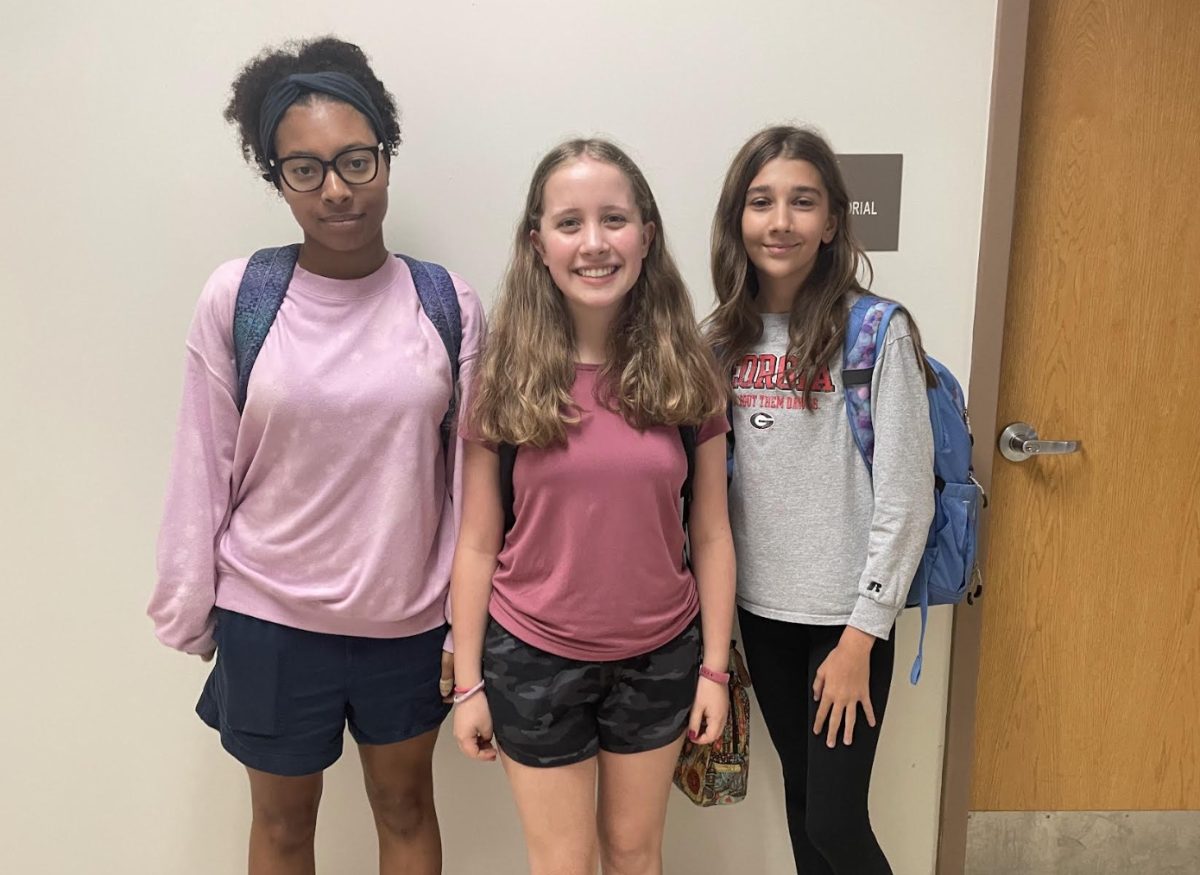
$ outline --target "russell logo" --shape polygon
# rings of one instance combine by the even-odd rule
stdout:
[[[774,419],[770,414],[763,412],[756,412],[750,418],[750,424],[757,429],[764,430],[770,428],[774,423]]]

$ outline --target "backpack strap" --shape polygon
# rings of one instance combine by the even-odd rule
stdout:
[[[878,351],[882,344],[888,324],[899,305],[870,295],[863,295],[851,308],[844,346],[842,380],[849,424],[857,446],[870,473],[873,465],[874,435],[871,408],[871,384]]]
[[[681,491],[682,521],[685,531],[689,524],[694,485],[695,461],[699,430],[697,426],[682,425],[678,428],[684,450],[687,464],[685,479]]]
[[[684,562],[687,567],[691,568],[691,556],[689,526],[694,487],[695,461],[699,430],[699,426],[681,425],[679,431],[687,462],[685,479],[681,491],[681,517],[684,534]]]
[[[923,646],[927,628],[927,620],[929,605],[928,579],[920,568],[912,584],[918,591],[921,626],[918,644],[918,651],[910,672],[910,684],[915,685],[919,682],[923,666]]]
[[[448,271],[440,265],[415,259],[405,255],[397,254],[409,268],[423,311],[436,328],[449,357],[452,387],[449,406],[440,426],[443,448],[448,450],[451,441],[459,394],[459,364],[462,336],[461,313],[457,292]]]
[[[506,535],[515,525],[514,492],[513,478],[517,446],[512,444],[500,444],[497,448],[499,464],[500,498],[504,516],[504,531]]]
[[[260,249],[250,257],[238,288],[233,319],[233,339],[237,379],[237,394],[235,400],[239,413],[244,410],[251,371],[284,299],[295,268],[300,247],[298,243],[282,247]]]
[[[733,402],[731,398],[727,405],[726,416],[729,430],[726,435],[726,462],[727,486],[732,482],[734,471],[734,460],[736,441],[734,430],[734,417]]]

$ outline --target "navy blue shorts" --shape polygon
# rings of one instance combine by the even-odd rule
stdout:
[[[220,732],[223,746],[244,766],[282,776],[298,776],[323,771],[340,757],[346,723],[358,744],[388,744],[403,741],[438,728],[449,711],[438,690],[445,625],[410,637],[382,639],[319,633],[301,630],[218,608],[215,635],[217,646],[216,661],[195,710],[203,721]]]

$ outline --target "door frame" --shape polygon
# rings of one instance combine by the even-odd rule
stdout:
[[[981,227],[968,397],[976,443],[972,456],[978,480],[990,488],[994,454],[1001,357],[1012,238],[1030,0],[998,0],[982,206]],[[982,623],[981,606],[964,605],[954,610],[952,633],[936,869],[937,875],[960,875],[964,870],[974,744],[974,734]],[[981,561],[987,560],[988,513],[981,516]]]

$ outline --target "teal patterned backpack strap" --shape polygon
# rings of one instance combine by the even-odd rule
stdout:
[[[874,434],[871,410],[871,385],[878,349],[882,343],[888,322],[899,305],[868,295],[864,295],[852,306],[845,339],[842,378],[849,424],[857,446],[869,472],[873,466]]]
[[[435,327],[448,354],[451,377],[451,394],[449,404],[440,426],[443,449],[448,451],[453,432],[459,394],[459,365],[462,338],[461,311],[456,290],[449,272],[443,266],[430,262],[424,262],[405,255],[397,255],[409,268],[420,303],[425,314]]]
[[[288,246],[262,249],[254,253],[249,260],[238,289],[233,319],[233,337],[237,379],[237,394],[235,399],[239,412],[244,411],[251,371],[285,296],[295,268],[300,246],[295,244]]]

